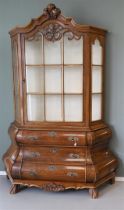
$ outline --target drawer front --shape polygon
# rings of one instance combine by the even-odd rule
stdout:
[[[86,163],[86,148],[75,148],[57,147],[25,147],[20,150],[20,151],[18,159],[21,159],[23,153],[23,160],[28,161],[39,161],[42,163],[46,163],[50,164],[52,163],[68,165],[68,164],[71,165],[85,165]]]
[[[24,179],[29,179],[42,180],[46,180],[63,181],[67,181],[72,182],[70,181],[77,182],[85,182],[85,166],[71,166],[53,165],[41,165],[40,163],[36,163],[32,164],[28,162],[26,162],[22,165],[21,174],[21,178]]]
[[[58,145],[75,146],[79,146],[86,145],[86,134],[82,132],[74,132],[50,131],[32,131],[22,130],[24,131],[19,131],[16,137],[16,141],[19,143],[28,144],[51,145]]]

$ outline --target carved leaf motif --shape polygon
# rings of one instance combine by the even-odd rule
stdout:
[[[68,37],[68,40],[70,40],[74,39],[79,40],[81,38],[81,34],[79,34],[76,32],[68,32],[66,33]]]

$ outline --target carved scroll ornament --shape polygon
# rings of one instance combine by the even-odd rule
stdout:
[[[61,25],[56,23],[57,24],[51,24],[46,27],[43,31],[43,34],[47,40],[52,41],[56,41],[61,39],[64,31],[64,29]]]

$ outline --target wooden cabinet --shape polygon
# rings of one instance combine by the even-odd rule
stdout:
[[[54,4],[49,4],[41,16],[33,20],[25,27],[18,27],[10,31],[12,43],[13,74],[14,86],[15,112],[15,121],[10,125],[9,132],[12,141],[11,145],[3,158],[8,176],[12,184],[11,193],[17,192],[23,186],[34,186],[53,191],[59,191],[71,188],[78,189],[88,188],[93,198],[98,196],[97,188],[102,184],[108,181],[114,181],[117,164],[117,160],[107,147],[111,136],[111,130],[104,121],[104,76],[105,54],[105,39],[106,31],[102,29],[91,26],[76,24],[72,18],[65,18]]]

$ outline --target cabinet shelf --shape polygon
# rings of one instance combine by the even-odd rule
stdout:
[[[83,93],[47,93],[33,92],[28,92],[27,95],[83,95]]]
[[[92,94],[103,94],[103,92],[92,92]]]
[[[102,67],[103,67],[102,63],[101,65],[96,64],[92,64],[91,66]]]
[[[80,66],[83,66],[83,64],[33,64],[35,65],[31,64],[26,64],[27,67],[62,67],[60,66],[65,67],[67,66],[68,67]]]

